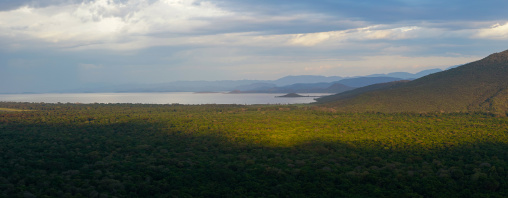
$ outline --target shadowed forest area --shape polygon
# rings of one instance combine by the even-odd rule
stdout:
[[[31,111],[0,111],[0,197],[242,197],[508,197],[508,118],[479,113],[430,113],[426,114],[408,113],[339,113],[327,108],[314,106],[169,105],[113,104],[86,104],[0,103],[0,108]]]

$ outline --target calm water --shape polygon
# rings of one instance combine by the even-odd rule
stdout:
[[[280,96],[285,94],[271,94],[261,93],[239,94],[215,93],[203,93],[181,92],[169,92],[167,93],[88,93],[56,94],[0,94],[0,101],[17,102],[21,102],[68,103],[132,103],[155,104],[170,104],[174,103],[185,104],[245,104],[249,105],[254,104],[301,104],[314,102],[314,97],[286,98],[274,97],[276,96]],[[304,93],[300,95],[320,96],[329,95],[329,94],[312,93],[308,94]]]

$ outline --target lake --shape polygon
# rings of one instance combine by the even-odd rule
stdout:
[[[286,94],[258,93],[244,93],[240,94],[218,93],[204,93],[182,92],[167,92],[163,93],[61,93],[39,94],[0,94],[0,101],[7,102],[33,102],[38,103],[42,102],[47,103],[82,103],[86,104],[91,103],[131,103],[154,104],[171,104],[175,103],[182,104],[243,104],[247,105],[258,104],[304,104],[314,102],[314,97],[299,97],[295,98],[277,97]],[[320,96],[331,95],[328,93],[300,93],[300,95],[307,96]]]

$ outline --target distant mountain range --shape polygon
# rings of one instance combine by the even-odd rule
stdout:
[[[405,79],[416,79],[430,74],[442,71],[441,69],[428,69],[430,70],[426,70],[413,74],[406,72],[396,72],[385,74],[376,74],[365,76],[368,77],[391,77]]]
[[[442,71],[441,69],[431,69],[422,71],[415,74],[404,72],[398,72],[386,74],[376,74],[365,76],[353,77],[345,78],[337,76],[328,77],[322,76],[288,76],[269,83],[258,83],[246,86],[240,86],[235,88],[235,93],[339,93],[357,88],[375,84],[395,81],[416,79],[429,74]]]
[[[388,77],[357,77],[353,78],[348,78],[333,82],[309,83],[298,83],[285,86],[278,87],[274,85],[270,87],[265,86],[252,89],[246,89],[243,87],[239,87],[234,91],[237,93],[339,93],[361,87],[379,83],[389,82],[402,80],[404,80],[400,78]]]
[[[382,112],[464,112],[479,111],[492,113],[506,116],[508,113],[508,50],[503,52],[493,54],[481,60],[449,69],[445,71],[435,73],[410,81],[398,81],[380,84],[376,84],[318,99],[317,101],[323,105],[342,111],[363,112],[367,111]]]
[[[211,81],[179,81],[155,84],[136,84],[116,86],[100,87],[96,86],[78,89],[61,91],[62,92],[224,92],[247,93],[338,93],[373,84],[380,83],[403,80],[411,80],[433,73],[441,71],[440,69],[431,69],[422,71],[414,74],[405,72],[399,72],[384,74],[376,74],[365,76],[348,77],[332,76],[305,75],[295,76],[288,76],[275,80],[233,80]]]

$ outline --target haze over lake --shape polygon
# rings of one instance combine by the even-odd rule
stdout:
[[[15,102],[21,102],[68,103],[131,103],[154,104],[171,104],[175,103],[182,104],[244,104],[248,105],[257,104],[301,104],[315,102],[313,97],[299,97],[295,98],[277,97],[285,94],[253,93],[238,94],[218,93],[204,93],[182,92],[166,92],[164,93],[70,93],[32,94],[0,94],[0,101]],[[301,96],[320,96],[331,95],[328,93],[309,93],[311,94],[302,93]]]

